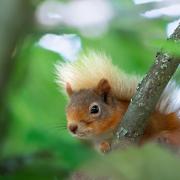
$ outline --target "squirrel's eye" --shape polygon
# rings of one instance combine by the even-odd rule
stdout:
[[[99,112],[99,107],[96,105],[94,105],[91,109],[91,113],[94,114]]]
[[[100,108],[98,104],[96,103],[92,103],[89,109],[90,113],[91,114],[95,114],[93,115],[99,114],[100,110]]]

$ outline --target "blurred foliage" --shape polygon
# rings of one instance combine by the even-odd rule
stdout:
[[[94,160],[88,163],[84,166],[78,171],[72,175],[72,177],[80,176],[87,180],[89,176],[95,179],[101,179],[126,180],[168,180],[172,179],[175,180],[180,178],[180,164],[179,159],[168,152],[168,151],[151,144],[152,145],[147,145],[141,148],[141,149],[133,147],[128,148],[127,150],[114,152],[105,157],[99,157],[99,159]]]
[[[66,103],[66,98],[60,91],[55,82],[54,64],[62,59],[59,55],[43,49],[38,46],[37,42],[45,32],[36,28],[34,32],[29,34],[17,44],[16,51],[14,58],[15,62],[7,92],[8,96],[6,99],[8,111],[8,116],[10,121],[8,134],[2,152],[2,164],[0,164],[1,174],[0,179],[55,179],[65,179],[76,170],[82,167],[91,171],[101,173],[106,176],[108,174],[114,176],[114,179],[142,180],[147,179],[180,179],[179,169],[180,165],[178,159],[168,152],[153,146],[148,146],[141,149],[131,148],[126,151],[116,153],[106,157],[100,157],[92,148],[69,135],[66,129],[65,107]],[[152,63],[159,46],[157,39],[161,41],[165,38],[164,28],[166,20],[149,21],[142,18],[137,15],[134,17],[138,10],[130,1],[122,1],[124,4],[119,1],[113,1],[122,10],[124,6],[124,11],[128,16],[121,14],[121,17],[117,21],[112,23],[108,32],[99,37],[93,38],[85,38],[74,29],[64,27],[58,28],[52,31],[59,34],[70,33],[76,33],[82,38],[83,49],[93,49],[97,51],[102,51],[112,57],[113,62],[123,69],[128,73],[145,74]],[[33,7],[36,7],[40,0],[32,0]],[[47,156],[35,155],[35,153],[47,152]],[[176,79],[180,80],[179,72],[177,72]],[[173,48],[168,44],[168,49]],[[90,160],[93,160],[90,166],[89,165]]]

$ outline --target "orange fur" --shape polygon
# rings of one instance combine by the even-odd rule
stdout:
[[[170,138],[170,135],[173,134],[174,134],[174,132],[180,132],[180,120],[177,116],[176,113],[164,114],[157,112],[154,112],[150,118],[148,126],[146,128],[143,136],[141,142],[145,143],[146,142],[149,140],[151,140],[159,138],[165,134],[168,133]],[[176,135],[179,135],[176,138],[178,138],[180,141],[180,133],[176,133]],[[175,138],[175,136],[173,135],[174,137]],[[173,145],[173,142],[172,143]]]
[[[96,124],[91,125],[91,126],[93,129],[97,129],[97,134],[103,134],[109,131],[111,131],[115,129],[116,129],[116,128],[123,116],[128,106],[128,102],[124,101],[123,100],[120,104],[119,102],[119,105],[115,112],[112,114],[114,115],[109,118],[105,118],[103,122],[104,123],[102,123],[98,126],[96,126]]]
[[[173,145],[173,143],[177,145],[179,143],[180,146],[180,121],[177,116],[176,113],[164,114],[158,112],[154,112],[150,117],[149,122],[141,139],[140,143],[143,144],[151,140],[153,140],[157,138],[160,138],[160,135],[164,136],[164,132],[166,136],[168,133],[168,138],[170,138]],[[127,109],[129,102],[124,101],[120,101],[118,107],[118,108],[115,112],[112,117],[104,119],[103,123],[99,124],[94,122],[89,121],[85,121],[85,119],[88,119],[87,114],[88,114],[85,108],[80,108],[78,111],[74,109],[74,111],[71,109],[68,114],[68,119],[73,119],[74,122],[79,123],[79,121],[85,123],[87,127],[94,130],[94,135],[100,135],[108,132],[108,131],[116,129],[117,125],[118,125]],[[172,138],[171,136],[172,133]]]
[[[127,101],[119,99],[112,93],[111,88],[107,80],[103,79],[102,78],[95,88],[91,89],[83,89],[70,93],[70,98],[71,100],[67,108],[67,113],[68,127],[72,134],[78,138],[91,139],[94,141],[98,141],[101,151],[106,152],[109,148],[113,135],[129,105],[130,101]],[[164,114],[156,110],[149,118],[149,122],[145,130],[143,135],[140,140],[140,145],[150,141],[163,141],[171,145],[180,146],[180,120],[175,112],[167,114]],[[94,104],[98,105],[101,109],[100,113],[94,114],[90,114],[90,108]],[[71,130],[73,125],[76,130]],[[68,88],[71,89],[70,85]]]
[[[99,53],[89,52],[89,53],[82,55],[78,60],[73,63],[72,62],[60,63],[56,65],[57,83],[63,87],[70,99],[67,111],[68,129],[73,135],[79,138],[90,139],[99,143],[112,139],[113,135],[125,112],[132,97],[135,93],[139,82],[141,78],[139,76],[129,75],[124,72],[112,63],[111,59],[103,54]],[[165,139],[171,144],[178,144],[180,137],[180,88],[171,80],[166,87],[156,105],[155,112],[150,116],[149,122],[141,139],[141,144],[151,140],[158,139],[162,140]],[[91,112],[91,108],[96,104],[101,109],[97,112]],[[104,143],[101,147],[105,147]],[[97,106],[93,111],[96,110]]]

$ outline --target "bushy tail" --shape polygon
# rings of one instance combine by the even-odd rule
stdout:
[[[130,100],[134,93],[136,89],[137,85],[139,81],[140,80],[138,76],[132,76],[127,74],[120,69],[112,63],[111,59],[105,55],[101,53],[96,53],[92,51],[82,55],[78,60],[72,63],[71,62],[61,63],[56,66],[57,72],[57,76],[58,80],[57,81],[64,89],[68,81],[74,91],[77,91],[81,89],[87,89],[96,87],[99,81],[104,78],[108,80],[111,86],[113,94],[118,98],[124,100]]]
[[[180,119],[180,87],[178,87],[174,81],[170,81],[163,92],[157,104],[156,109],[160,111],[161,113],[168,114],[172,112],[175,112],[178,116]]]
[[[112,64],[111,58],[110,58],[105,55],[101,53],[95,53],[94,51],[90,51],[87,53],[82,55],[77,61],[73,62],[60,63],[56,65],[57,83],[65,89],[66,84],[69,83],[74,91],[77,91],[81,89],[85,89],[94,88],[103,77],[108,80],[111,87],[114,95],[118,98],[122,100],[126,100],[130,101],[130,100],[135,93],[138,83],[141,79],[140,77],[136,76],[129,75],[124,72],[116,66]],[[173,80],[167,86],[161,96],[157,104],[156,109],[161,112],[167,114],[172,112],[176,112],[180,118],[180,89]]]

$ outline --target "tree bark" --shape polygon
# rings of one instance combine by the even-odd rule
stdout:
[[[145,127],[146,127],[148,122],[148,118],[150,115],[155,109],[155,107],[164,89],[173,75],[177,68],[180,62],[180,58],[174,56],[169,53],[165,52],[162,50],[162,51],[157,53],[155,61],[153,65],[150,69],[149,71],[138,86],[137,91],[133,98],[129,106],[127,111],[124,116],[117,130],[115,138],[113,144],[115,145],[119,144],[119,141],[123,140],[127,140],[131,142],[137,142],[142,135],[143,135]],[[180,25],[179,25],[171,36],[168,41],[174,41],[174,43],[178,43],[180,39]]]

